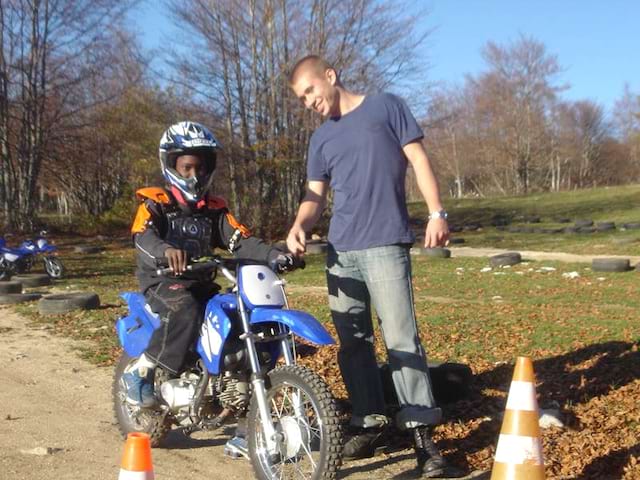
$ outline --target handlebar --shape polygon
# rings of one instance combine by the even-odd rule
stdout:
[[[205,272],[211,270],[217,269],[232,283],[237,283],[236,275],[231,270],[235,270],[237,266],[243,265],[263,265],[268,266],[267,262],[262,262],[244,259],[229,259],[218,257],[214,257],[209,260],[192,262],[186,266],[186,272]],[[168,275],[173,273],[172,268],[165,266],[169,264],[164,257],[159,263],[164,266],[156,270],[156,274],[160,276]],[[304,269],[306,265],[305,261],[301,258],[293,257],[293,268],[298,269]]]
[[[233,262],[237,264],[235,260],[224,259],[217,257],[211,258],[213,259],[191,263],[186,266],[186,271],[191,272],[205,272],[210,270],[219,269],[226,278],[233,283],[236,283],[236,276],[229,270],[225,264],[229,264]],[[156,274],[160,276],[168,275],[173,273],[173,270],[169,267],[163,267],[156,270]],[[167,264],[166,258],[159,263]]]

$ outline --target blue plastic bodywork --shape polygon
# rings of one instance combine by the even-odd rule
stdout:
[[[32,240],[27,240],[21,243],[17,248],[6,247],[6,240],[0,236],[0,251],[10,253],[17,255],[21,257],[29,255],[35,255],[41,253],[47,253],[52,252],[57,250],[56,246],[47,243],[42,247],[38,247],[37,243]]]
[[[119,318],[116,323],[116,329],[119,340],[125,351],[130,357],[137,357],[141,355],[147,347],[154,330],[160,326],[161,322],[160,318],[145,307],[146,303],[145,297],[141,294],[136,292],[125,292],[120,295],[127,303],[129,308],[129,312],[127,316]]]
[[[224,346],[232,326],[230,315],[234,315],[237,309],[237,300],[235,295],[229,294],[223,294],[215,296],[209,300],[205,313],[205,320],[201,328],[200,335],[197,342],[196,350],[201,357],[208,371],[213,374],[218,374],[220,370],[221,359]]]
[[[331,336],[318,320],[311,315],[305,312],[294,310],[288,310],[269,308],[261,308],[257,307],[251,312],[250,323],[257,324],[267,322],[277,322],[283,324],[289,328],[293,333],[314,343],[322,345],[334,344],[335,342]]]
[[[210,299],[205,310],[205,317],[196,346],[196,350],[202,359],[208,371],[213,374],[220,374],[225,345],[237,314],[237,297],[233,294],[219,294]],[[154,330],[160,327],[161,319],[150,310],[143,295],[136,292],[125,292],[120,295],[128,303],[129,314],[118,319],[116,323],[116,329],[119,340],[125,351],[130,357],[138,357],[144,352],[148,345]],[[276,322],[285,326],[298,336],[320,345],[335,344],[334,340],[324,327],[311,315],[306,312],[276,308],[262,308],[256,307],[250,313],[250,324]],[[259,345],[258,349],[269,351],[273,364],[281,354],[281,342],[271,342]]]

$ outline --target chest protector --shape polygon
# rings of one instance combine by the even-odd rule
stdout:
[[[211,254],[212,230],[212,219],[207,216],[199,214],[186,214],[179,210],[175,210],[166,214],[167,224],[167,232],[165,240],[176,248],[187,251],[192,258],[197,258]]]

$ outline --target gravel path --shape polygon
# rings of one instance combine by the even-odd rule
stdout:
[[[124,442],[120,436],[112,416],[111,394],[112,368],[97,367],[79,358],[78,350],[82,343],[50,334],[45,327],[28,327],[25,320],[8,307],[0,306],[0,361],[4,366],[0,389],[0,478],[4,480],[73,480],[83,479],[112,480],[118,477]],[[171,433],[165,447],[153,449],[152,456],[156,479],[206,480],[253,479],[253,472],[248,461],[231,459],[223,455],[223,446],[233,429],[229,427],[226,432],[200,433],[189,439],[180,433]],[[369,459],[345,464],[338,477],[352,480],[389,479],[414,478],[409,472],[416,463],[411,450],[403,449]]]
[[[604,254],[592,255],[572,254],[560,252],[548,252],[521,250],[511,250],[491,248],[453,247],[448,247],[452,253],[452,257],[487,257],[503,253],[518,251],[522,256],[523,260],[549,260],[573,263],[591,263],[594,258],[614,258],[629,259],[633,266],[640,262],[640,256],[631,256],[609,255]]]

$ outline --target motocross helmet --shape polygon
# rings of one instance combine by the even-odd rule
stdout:
[[[198,202],[204,195],[211,185],[216,164],[216,154],[219,144],[211,132],[201,124],[189,121],[182,121],[169,127],[162,135],[159,146],[159,158],[163,176],[170,186],[178,190],[187,202]],[[206,175],[187,178],[180,175],[176,169],[176,161],[179,156],[188,154],[201,156],[206,163]]]

